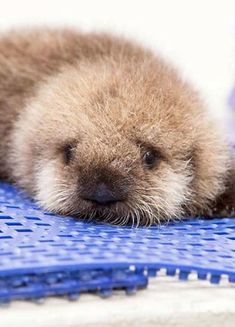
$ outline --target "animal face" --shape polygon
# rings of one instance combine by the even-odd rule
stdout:
[[[151,61],[137,65],[128,63],[117,66],[113,63],[84,64],[77,67],[67,68],[57,76],[49,79],[29,103],[15,127],[14,148],[19,150],[12,154],[12,162],[18,162],[17,168],[13,167],[13,173],[18,183],[34,196],[44,208],[58,213],[76,215],[89,219],[98,219],[117,224],[151,224],[166,220],[178,218],[183,215],[198,213],[204,211],[221,191],[227,167],[228,155],[222,139],[195,93],[186,85],[178,79],[177,74],[163,65]]]

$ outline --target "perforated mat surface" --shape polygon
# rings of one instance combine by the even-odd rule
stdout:
[[[153,276],[160,268],[165,268],[168,275],[179,274],[179,279],[186,279],[191,272],[197,272],[200,279],[209,278],[212,283],[218,283],[222,274],[226,274],[231,282],[235,282],[235,220],[226,218],[209,220],[198,219],[147,228],[140,228],[120,227],[91,223],[85,223],[73,218],[58,216],[43,212],[27,199],[23,198],[12,186],[0,183],[0,298],[2,302],[20,298],[40,298],[50,295],[67,294],[72,298],[85,291],[97,291],[104,296],[109,295],[114,288],[122,288],[130,293],[141,287],[146,287],[149,276]]]

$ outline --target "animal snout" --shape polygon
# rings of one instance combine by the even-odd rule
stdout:
[[[116,202],[125,200],[125,197],[123,193],[116,191],[118,190],[113,190],[105,183],[98,183],[95,188],[86,194],[83,198],[84,200],[92,202],[96,204],[103,205],[111,204]]]

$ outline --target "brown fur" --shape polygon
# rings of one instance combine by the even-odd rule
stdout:
[[[127,223],[131,221],[138,224],[153,223],[166,219],[176,218],[182,215],[219,214],[229,205],[228,211],[232,212],[234,205],[234,194],[233,181],[228,183],[232,165],[230,150],[214,121],[191,86],[182,81],[174,69],[150,51],[124,39],[100,34],[83,34],[70,30],[34,30],[28,31],[12,32],[1,37],[0,42],[0,178],[12,181],[24,189],[46,209],[65,214],[77,214],[92,217],[98,213],[99,217],[114,223]],[[94,191],[100,180],[111,189],[112,195],[122,200],[112,204],[99,206],[86,200],[87,195]],[[157,162],[150,170],[143,164],[143,156],[150,148],[157,156]],[[72,147],[72,162],[66,164],[64,158],[65,147]]]

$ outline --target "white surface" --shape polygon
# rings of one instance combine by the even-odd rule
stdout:
[[[95,295],[82,295],[78,301],[70,303],[67,299],[51,298],[46,300],[45,303],[40,305],[32,303],[22,302],[13,302],[9,308],[0,308],[0,327],[7,327],[89,327],[93,326],[98,327],[125,327],[130,325],[133,327],[141,326],[148,327],[152,326],[163,327],[231,327],[235,327],[235,285],[224,281],[219,285],[212,285],[207,281],[198,281],[191,277],[191,280],[187,282],[178,281],[177,278],[160,276],[151,280],[150,284],[147,290],[139,291],[135,296],[127,296],[122,292],[115,292],[111,298],[106,299],[102,299]]]

